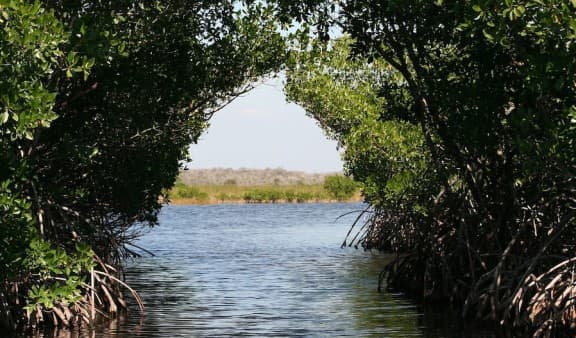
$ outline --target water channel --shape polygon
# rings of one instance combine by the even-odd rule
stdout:
[[[440,312],[424,312],[416,305],[398,294],[377,291],[378,274],[388,259],[383,255],[340,246],[357,213],[337,219],[339,215],[363,209],[363,204],[264,204],[257,205],[169,206],[160,215],[160,225],[143,236],[137,244],[156,254],[131,261],[127,266],[127,279],[130,285],[139,290],[146,306],[145,315],[141,318],[135,312],[127,320],[100,327],[91,337],[216,337],[223,336],[298,337],[493,337],[489,332],[462,331],[458,321]]]

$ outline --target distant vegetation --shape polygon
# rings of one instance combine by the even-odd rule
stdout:
[[[206,204],[211,203],[293,203],[343,201],[361,201],[359,186],[350,178],[340,175],[314,174],[308,174],[300,172],[291,172],[280,169],[253,170],[249,169],[236,170],[228,169],[215,169],[214,171],[208,170],[198,170],[184,173],[168,195],[171,202],[178,203]],[[193,174],[201,173],[203,185],[192,185],[185,183],[183,177],[198,179]],[[297,184],[279,184],[278,182],[286,182],[297,178]],[[220,184],[206,184],[206,182],[223,182]],[[261,184],[246,184],[246,182],[257,182]],[[312,184],[307,184],[307,182],[319,182]],[[286,176],[278,175],[285,172]]]
[[[195,186],[216,185],[230,185],[249,186],[272,185],[310,185],[323,184],[325,177],[329,175],[334,175],[338,173],[309,173],[298,171],[289,171],[281,168],[271,169],[240,169],[218,168],[212,169],[197,169],[181,171],[179,178],[184,184]]]

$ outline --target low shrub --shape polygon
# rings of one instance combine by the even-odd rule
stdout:
[[[340,201],[344,200],[349,199],[355,194],[358,189],[358,184],[353,180],[350,177],[338,175],[332,175],[325,178],[324,184],[324,188],[331,197]]]

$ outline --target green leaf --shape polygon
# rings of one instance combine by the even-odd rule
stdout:
[[[0,124],[5,124],[8,120],[10,116],[10,115],[7,109],[6,108],[2,114],[0,114]]]
[[[93,67],[95,63],[95,59],[94,58],[90,58],[86,61],[85,66],[85,68],[91,68]]]
[[[34,139],[32,131],[28,130],[27,129],[24,133],[25,138],[29,140],[33,140]]]
[[[487,30],[483,30],[482,32],[484,36],[487,40],[491,42],[494,41],[494,36],[486,31]]]
[[[520,5],[515,8],[515,12],[519,18],[521,16],[526,12],[526,8],[525,7]]]
[[[70,67],[76,63],[76,56],[74,52],[69,52],[67,55],[67,62]]]

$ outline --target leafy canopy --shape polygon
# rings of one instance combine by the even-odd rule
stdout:
[[[161,206],[159,196],[174,183],[181,160],[186,159],[188,145],[196,141],[214,112],[251,87],[259,79],[279,69],[285,56],[283,39],[277,31],[273,13],[261,4],[248,3],[240,6],[233,1],[69,1],[47,0],[35,2],[0,0],[0,234],[0,283],[19,283],[17,294],[0,293],[0,303],[9,305],[8,317],[22,323],[22,300],[28,300],[27,315],[39,322],[52,316],[51,308],[66,312],[63,306],[88,305],[90,293],[83,279],[92,268],[109,271],[105,264],[116,265],[124,255],[134,253],[130,244],[141,226],[155,224]],[[101,289],[119,292],[112,279],[106,279]],[[108,308],[114,313],[116,306],[107,293]]]
[[[290,18],[318,26],[320,42],[324,42],[323,27],[334,24],[352,39],[348,53],[339,52],[337,42],[330,47],[299,47],[288,85],[288,92],[292,99],[303,104],[327,131],[345,146],[347,166],[365,186],[369,200],[375,207],[371,224],[360,240],[364,247],[410,253],[390,267],[390,285],[398,285],[425,298],[446,298],[462,306],[463,312],[501,322],[510,322],[516,328],[538,335],[568,328],[574,320],[573,305],[567,296],[573,287],[568,276],[574,268],[574,169],[576,165],[575,130],[576,4],[572,1],[534,0],[414,1],[391,0],[383,1],[336,1],[310,0],[298,3],[274,0],[279,11]],[[400,196],[401,208],[394,208],[395,196]],[[365,78],[366,70],[383,75]],[[346,71],[357,65],[350,76]]]

